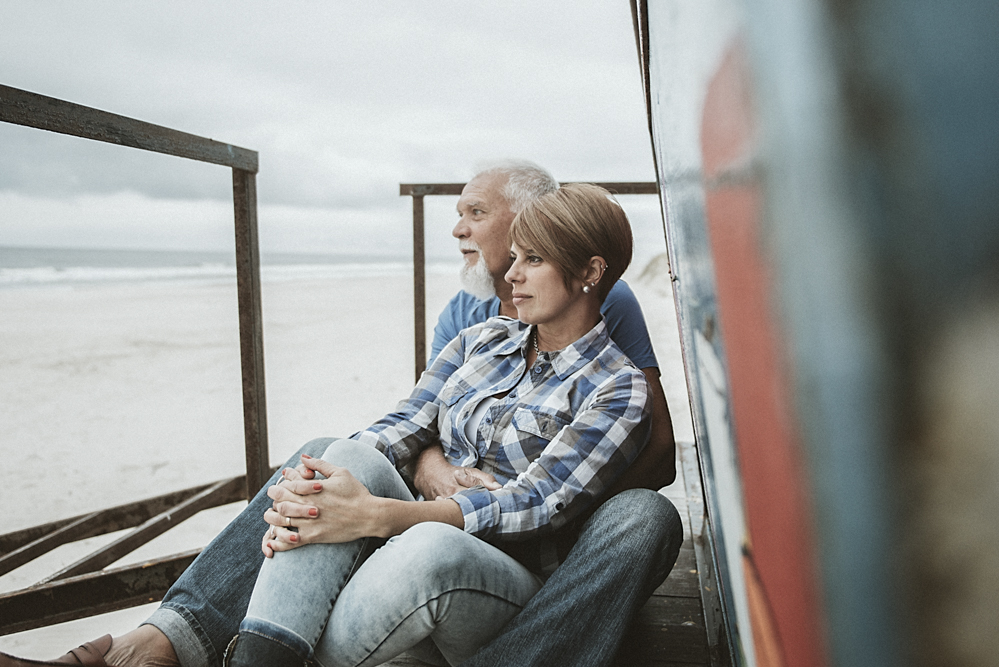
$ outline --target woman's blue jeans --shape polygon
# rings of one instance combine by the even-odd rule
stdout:
[[[474,654],[477,649],[492,640],[541,587],[542,581],[501,550],[449,524],[430,522],[418,524],[385,542],[369,538],[338,544],[312,544],[276,554],[262,564],[240,631],[262,635],[292,648],[304,659],[311,659],[326,667],[351,667],[381,664],[429,638],[449,664],[457,664]],[[375,495],[416,502],[397,471],[378,450],[349,440],[336,440],[321,458],[347,469]]]

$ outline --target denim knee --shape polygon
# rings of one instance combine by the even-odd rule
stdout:
[[[323,453],[321,458],[335,465],[344,466],[349,462],[360,460],[367,460],[374,461],[376,457],[384,459],[384,456],[374,448],[370,446],[362,444],[354,440],[344,439],[337,439],[330,442]]]
[[[478,540],[456,527],[448,524],[433,522],[424,522],[414,525],[391,540],[395,546],[405,549],[410,558],[407,564],[407,575],[429,581],[437,580],[438,575],[452,573],[466,564],[467,553],[464,548],[466,540]]]
[[[338,439],[329,444],[321,458],[334,465],[346,469],[374,495],[404,500],[414,500],[413,496],[399,473],[382,453],[372,446],[346,439]]]
[[[660,493],[646,489],[631,489],[622,492],[607,500],[590,518],[584,526],[583,532],[595,535],[606,548],[618,554],[627,554],[627,559],[635,565],[644,555],[651,570],[665,578],[677,558],[683,539],[683,529],[679,513],[671,501]]]
[[[338,440],[336,438],[326,437],[312,439],[306,443],[299,449],[295,456],[297,457],[304,453],[316,458],[320,458],[330,444]]]
[[[606,501],[597,509],[589,520],[589,524],[599,524],[602,531],[608,531],[626,537],[636,531],[643,531],[672,536],[679,527],[682,537],[682,525],[679,513],[669,499],[657,492],[646,489],[631,489],[619,493]]]

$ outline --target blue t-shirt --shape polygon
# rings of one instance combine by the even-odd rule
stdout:
[[[601,308],[611,338],[639,369],[658,367],[641,308],[630,287],[622,280],[618,280],[608,294]],[[449,342],[456,337],[461,330],[499,315],[501,303],[497,296],[484,301],[461,290],[448,304],[442,312],[435,327],[430,360],[431,363]]]

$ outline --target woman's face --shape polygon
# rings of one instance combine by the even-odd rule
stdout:
[[[550,324],[567,315],[572,309],[578,297],[567,290],[561,271],[555,264],[543,258],[530,248],[523,248],[514,242],[511,248],[511,267],[505,275],[505,280],[513,286],[513,302],[518,312],[518,319],[529,324]]]

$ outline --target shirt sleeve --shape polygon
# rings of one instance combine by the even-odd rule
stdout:
[[[658,368],[658,362],[654,353],[641,307],[631,289],[624,280],[619,280],[610,291],[601,308],[601,312],[605,318],[610,337],[632,362],[637,367],[641,369],[652,367]]]
[[[465,531],[483,538],[496,537],[509,540],[522,540],[560,528],[584,510],[617,478],[638,455],[648,441],[650,426],[649,389],[643,373],[628,368],[608,378],[570,423],[562,428],[527,470],[498,490],[490,491],[481,486],[461,491],[450,497],[458,503],[464,516]]]
[[[399,402],[394,412],[388,414],[366,429],[355,434],[350,438],[374,447],[384,454],[397,469],[401,469],[426,447],[439,441],[438,416],[441,406],[440,393],[448,379],[463,362],[465,341],[462,336],[457,336],[447,344],[428,369],[424,371],[409,397]]]
[[[435,326],[430,358],[427,366],[431,365],[437,356],[449,342],[458,336],[461,331],[469,327],[482,323],[499,314],[500,308],[500,301],[496,298],[484,301],[477,298],[462,290],[454,297],[450,301],[441,313]]]
[[[447,344],[456,338],[463,327],[459,324],[458,311],[460,307],[460,293],[451,299],[439,316],[435,326],[428,366],[432,366],[438,356]]]

